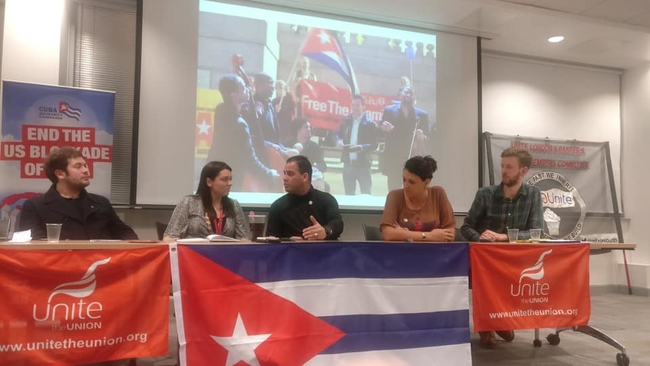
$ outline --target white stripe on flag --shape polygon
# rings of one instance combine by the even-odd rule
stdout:
[[[172,285],[174,308],[177,330],[179,346],[179,360],[181,366],[187,366],[186,351],[187,348],[184,329],[184,319],[183,317],[180,282],[180,276],[177,243],[174,242],[169,244],[170,258]]]
[[[262,287],[277,295],[293,302],[306,311],[316,316],[337,316],[341,315],[419,313],[459,310],[467,310],[469,306],[468,293],[468,278],[462,277],[385,279],[379,278],[347,278],[298,280],[258,283]]]
[[[316,356],[304,364],[306,366],[345,366],[349,365],[360,366],[400,366],[423,365],[434,365],[438,364],[448,366],[466,366],[472,364],[470,343],[462,344],[422,348],[387,350],[361,352],[338,354],[322,354]]]

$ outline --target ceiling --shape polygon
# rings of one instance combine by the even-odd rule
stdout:
[[[495,37],[483,43],[483,49],[527,55],[537,57],[625,69],[641,65],[650,62],[650,1],[646,0],[510,0],[488,1],[472,1],[480,7],[456,23],[464,27],[478,24],[480,30],[496,33]],[[546,40],[553,35],[563,35],[566,39],[560,43],[552,44]]]
[[[321,0],[251,0],[255,2],[271,3],[330,13],[335,12],[342,15],[376,20],[469,35],[484,37],[483,51],[522,55],[537,58],[621,69],[633,68],[650,62],[650,0],[398,0],[366,0],[362,1],[328,0],[325,6]],[[556,35],[566,36],[562,43],[551,44],[546,39]]]

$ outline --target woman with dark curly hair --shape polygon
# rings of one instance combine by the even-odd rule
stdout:
[[[443,188],[439,186],[429,186],[434,172],[437,170],[437,162],[430,156],[415,156],[406,161],[403,171],[403,188],[390,191],[387,197],[380,227],[384,239],[391,241],[402,241],[406,240],[436,242],[449,242],[454,240],[455,234],[455,219],[452,207]]]

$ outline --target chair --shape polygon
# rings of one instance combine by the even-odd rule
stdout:
[[[459,228],[455,228],[455,233],[454,242],[465,242],[467,241],[462,234]]]
[[[382,234],[379,227],[365,224],[361,224],[364,232],[364,236],[366,241],[384,241]]]
[[[158,240],[162,240],[164,236],[164,233],[168,225],[169,224],[157,221],[155,222],[158,239]]]
[[[11,225],[11,220],[10,218],[6,218],[1,220],[0,221],[0,239],[8,239],[9,237],[9,233]]]

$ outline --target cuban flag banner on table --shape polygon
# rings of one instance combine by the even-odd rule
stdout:
[[[284,365],[330,366],[335,365],[471,365],[468,294],[468,244],[346,243],[321,243],[293,244],[170,245],[172,276],[182,365]]]

